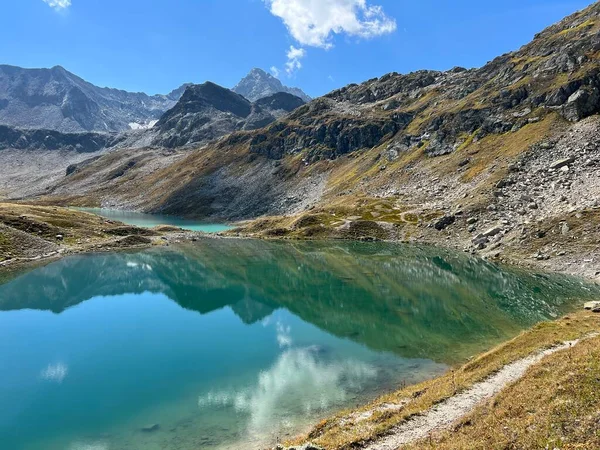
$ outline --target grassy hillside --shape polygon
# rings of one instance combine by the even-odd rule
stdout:
[[[411,448],[450,448],[455,449],[478,448],[598,448],[597,407],[598,398],[594,384],[598,373],[597,348],[600,338],[594,337],[600,329],[600,316],[584,312],[574,314],[557,321],[542,323],[531,330],[451,371],[442,377],[399,390],[357,410],[346,411],[317,425],[307,436],[298,438],[296,443],[309,441],[329,450],[361,448],[365,444],[387,433],[390,429],[452,396],[465,390],[494,373],[507,364],[561,342],[584,338],[578,345],[550,356],[529,370],[521,380],[509,387],[488,403],[481,405],[470,415],[462,419],[454,429],[426,441],[415,443]],[[402,405],[391,409],[389,405]]]

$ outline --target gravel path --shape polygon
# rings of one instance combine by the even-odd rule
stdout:
[[[521,378],[530,367],[549,355],[577,344],[579,340],[564,342],[563,344],[516,361],[503,367],[500,371],[481,382],[475,384],[469,389],[442,402],[421,415],[415,416],[391,430],[391,434],[365,447],[368,450],[395,450],[402,446],[427,437],[430,433],[448,428],[459,419],[472,411],[477,405],[499,393],[503,388]]]

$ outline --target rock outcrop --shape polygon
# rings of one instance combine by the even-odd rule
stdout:
[[[27,150],[51,150],[74,151],[81,153],[92,153],[117,144],[120,138],[113,134],[103,133],[63,133],[52,130],[36,129],[38,130],[24,130],[0,125],[0,150],[8,149]]]

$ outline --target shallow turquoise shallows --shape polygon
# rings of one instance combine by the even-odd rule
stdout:
[[[73,208],[78,210],[92,213],[105,218],[144,228],[152,228],[161,225],[169,225],[192,231],[199,231],[207,233],[216,233],[226,231],[233,227],[223,224],[215,224],[199,223],[197,221],[166,215],[148,214],[136,212],[101,208]]]
[[[466,256],[428,248],[374,243],[289,243],[207,239],[190,245],[128,253],[75,256],[3,280],[0,289],[0,448],[8,450],[118,450],[257,449],[305,430],[324,416],[367,401],[384,392],[434,376],[543,319],[555,318],[599,294],[598,288],[572,278],[508,270]]]

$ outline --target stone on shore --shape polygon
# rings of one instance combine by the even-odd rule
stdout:
[[[496,235],[502,232],[502,227],[498,226],[496,226],[489,229],[483,233],[483,236],[487,237],[491,237]]]
[[[592,301],[584,304],[584,309],[593,311],[594,312],[600,312],[600,301]]]
[[[434,224],[434,228],[439,231],[443,230],[454,223],[455,221],[455,216],[453,215],[446,215],[437,220]]]

